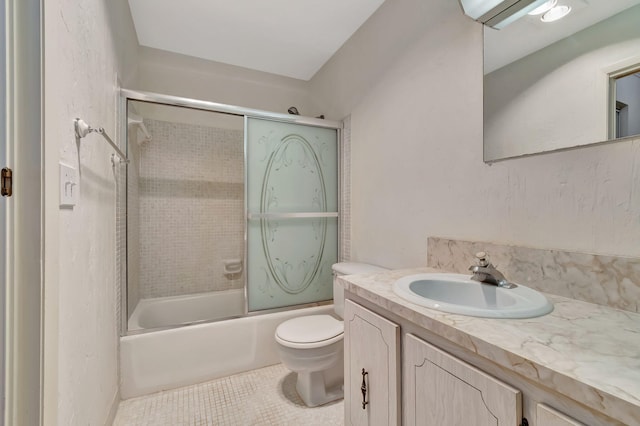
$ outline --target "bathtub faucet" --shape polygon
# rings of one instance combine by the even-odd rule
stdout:
[[[474,272],[470,279],[484,283],[496,285],[501,288],[506,288],[508,289],[516,287],[514,284],[509,282],[500,271],[499,271],[488,261],[486,252],[479,252],[475,254],[477,263],[477,264],[469,267],[469,270]]]

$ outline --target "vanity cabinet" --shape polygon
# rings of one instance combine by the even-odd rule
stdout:
[[[393,426],[400,425],[400,326],[369,310],[347,299],[344,312],[345,376],[344,392],[345,396],[345,425],[362,426],[368,425]]]
[[[387,426],[400,425],[401,410],[404,425],[419,426],[473,424],[478,426],[491,425],[518,425],[522,417],[522,397],[519,391],[464,362],[457,359],[411,334],[405,334],[401,369],[400,364],[400,326],[350,300],[345,300],[345,424],[354,426],[375,425]],[[404,370],[402,399],[400,391],[400,378]]]
[[[408,426],[453,425],[473,424],[477,426],[502,425],[519,425],[522,418],[522,396],[520,391],[492,377],[411,334],[407,334],[404,339],[403,354],[403,424]]]
[[[344,385],[345,405],[345,426],[367,426],[371,425],[390,426],[446,426],[467,424],[477,426],[521,425],[523,417],[523,401],[525,397],[521,391],[508,384],[428,342],[422,335],[418,336],[406,330],[401,334],[401,330],[406,324],[402,320],[392,321],[350,299],[346,299],[344,314],[345,340],[345,381]],[[516,381],[518,387],[524,386],[529,395],[527,400],[530,408],[528,414],[530,426],[585,426],[579,422],[538,401],[545,399],[545,394]],[[587,424],[610,424],[594,420]],[[384,315],[395,316],[383,310]]]
[[[392,280],[382,273],[380,280],[362,279],[345,280],[345,409],[345,425],[395,424],[432,426],[473,425],[586,426],[640,425],[640,407],[619,401],[595,388],[591,389],[587,383],[555,381],[553,369],[537,366],[525,356],[510,358],[510,351],[501,348],[500,341],[514,336],[499,334],[502,327],[497,319],[495,336],[487,331],[486,336],[477,338],[461,329],[476,324],[473,319],[466,319],[459,329],[450,322],[458,319],[447,315],[440,316],[400,301],[388,287]],[[363,368],[369,373],[365,376],[366,404],[363,411],[361,389]],[[549,319],[550,325],[566,323],[557,317]],[[487,326],[487,320],[478,320],[478,326]],[[507,334],[514,324],[504,324]],[[574,332],[581,333],[582,328],[574,327]],[[545,337],[551,330],[539,332]],[[566,301],[569,306],[574,306],[574,302]],[[539,381],[531,373],[538,373]],[[538,328],[530,326],[533,332]]]
[[[577,421],[549,407],[544,404],[537,404],[536,415],[538,424],[546,426],[585,426],[584,424]]]

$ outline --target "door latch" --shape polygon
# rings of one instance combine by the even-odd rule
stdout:
[[[12,194],[12,171],[9,167],[4,167],[1,172],[0,195],[7,197],[10,197]]]

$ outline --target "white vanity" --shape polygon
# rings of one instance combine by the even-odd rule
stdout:
[[[432,310],[404,300],[393,292],[394,281],[409,275],[440,271],[428,267],[369,275],[354,275],[340,278],[346,290],[345,323],[345,425],[352,425],[516,425],[640,425],[640,314],[547,294],[554,307],[553,312],[537,318],[521,319],[495,319],[471,317]]]

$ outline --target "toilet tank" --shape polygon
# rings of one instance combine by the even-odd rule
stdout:
[[[337,283],[337,277],[344,275],[361,274],[381,272],[388,271],[388,269],[379,266],[363,263],[342,262],[344,263],[337,263],[332,266],[333,272],[333,287],[334,309],[335,313],[341,318],[344,318],[344,288]]]

